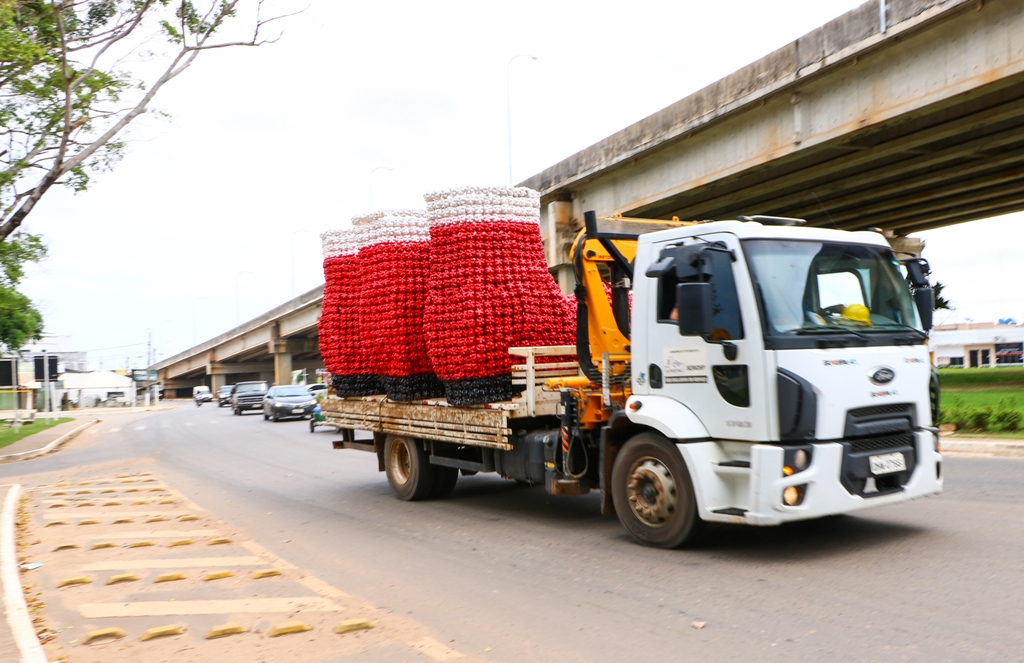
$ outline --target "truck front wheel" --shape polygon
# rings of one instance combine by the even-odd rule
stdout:
[[[699,520],[693,486],[684,460],[675,445],[667,439],[655,433],[641,433],[628,440],[616,456],[612,473],[612,498],[618,518],[634,540],[645,545],[662,548],[676,548],[693,541],[702,529],[703,521]]]
[[[419,500],[429,496],[433,487],[435,473],[433,468],[429,463],[428,456],[424,448],[416,439],[403,435],[387,435],[384,452],[387,479],[395,495],[402,500],[411,501]]]

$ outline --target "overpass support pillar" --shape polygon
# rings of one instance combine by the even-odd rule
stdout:
[[[564,293],[571,294],[575,287],[575,280],[569,257],[569,250],[577,232],[573,219],[573,203],[567,199],[550,202],[542,211],[541,230],[548,268]]]
[[[220,388],[226,384],[226,376],[218,372],[214,372],[210,375],[211,387],[211,391],[216,395]]]
[[[272,341],[273,348],[274,368],[274,384],[281,385],[291,384],[293,365],[292,356],[287,341],[283,340]]]

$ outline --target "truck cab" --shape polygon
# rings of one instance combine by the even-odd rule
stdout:
[[[901,263],[880,234],[797,227],[766,216],[765,221],[728,221],[691,225],[639,236],[634,265],[631,347],[632,393],[623,410],[633,430],[649,430],[674,443],[685,461],[700,520],[766,525],[821,516],[938,493],[942,489],[941,461],[932,410],[938,405],[925,328],[930,326],[930,307],[920,308],[905,280]],[[623,497],[642,522],[645,505],[671,493],[673,480],[641,464],[625,470],[637,487]],[[917,282],[923,294],[930,296],[926,280]],[[909,270],[917,275],[920,266],[910,262]]]

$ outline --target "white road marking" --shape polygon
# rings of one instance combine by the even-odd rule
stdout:
[[[134,430],[138,431],[145,430],[146,428],[145,424],[140,426],[136,426]]]
[[[208,423],[213,424],[217,424],[220,422],[216,421],[210,421]]]
[[[101,603],[84,604],[77,608],[85,619],[101,619],[117,617],[201,615],[257,613],[326,612],[341,611],[341,607],[332,601],[319,596],[302,597],[180,601],[157,601],[122,603]]]
[[[122,431],[120,427],[111,428],[109,432],[114,433]]]
[[[256,556],[239,556],[235,557],[223,557],[139,560],[105,561],[90,563],[79,568],[82,572],[92,571],[162,569],[193,568],[216,569],[235,566],[255,566],[266,565],[266,560]]]

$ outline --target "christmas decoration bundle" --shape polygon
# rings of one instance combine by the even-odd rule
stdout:
[[[359,396],[386,393],[390,399],[403,401],[445,396],[453,406],[509,400],[523,389],[512,385],[511,368],[517,359],[508,354],[509,347],[575,344],[575,300],[562,294],[547,270],[539,229],[539,194],[524,187],[459,188],[426,195],[427,211],[399,210],[353,218],[353,229],[324,232],[325,301],[320,322],[320,348],[338,396]]]
[[[512,385],[510,347],[571,344],[575,341],[575,302],[562,294],[548,272],[539,230],[539,193],[527,188],[499,187],[478,188],[468,187],[425,195],[430,219],[430,284],[424,321],[428,351],[435,372],[444,382],[449,403],[462,405],[509,400],[521,391]]]
[[[361,282],[359,318],[364,337],[371,345],[362,349],[367,352],[373,373],[379,377],[388,398],[400,401],[419,400],[444,396],[444,387],[433,371],[428,357],[423,327],[423,318],[426,301],[428,274],[426,261],[430,238],[428,220],[424,211],[410,210],[396,210],[380,213],[365,226],[365,241],[359,253],[360,270],[364,276]]]

